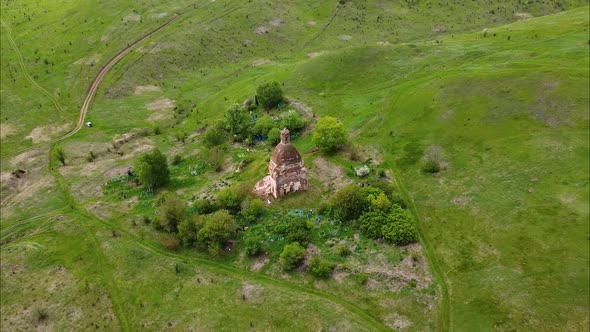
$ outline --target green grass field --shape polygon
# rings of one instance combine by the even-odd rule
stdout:
[[[589,151],[589,9],[586,2],[481,2],[349,1],[345,3],[308,1],[146,1],[62,1],[2,1],[1,68],[1,161],[2,181],[0,321],[1,330],[382,330],[495,330],[586,331],[590,309]],[[284,243],[275,241],[265,262],[240,255],[242,233],[235,252],[216,258],[194,249],[166,250],[169,236],[140,221],[146,215],[153,215],[156,198],[119,180],[129,166],[136,165],[140,155],[157,146],[169,157],[183,154],[185,161],[171,168],[173,180],[169,188],[190,203],[201,194],[214,195],[220,183],[252,185],[266,173],[270,148],[260,145],[250,149],[227,143],[225,170],[190,176],[191,167],[202,163],[207,154],[198,129],[216,123],[231,104],[251,97],[259,84],[273,79],[281,83],[288,98],[310,107],[315,115],[339,117],[364,158],[373,158],[404,195],[420,229],[420,244],[406,247],[389,246],[360,237],[349,229],[322,223],[313,228],[314,245],[327,257],[344,267],[327,280],[279,270],[277,253]],[[292,209],[317,209],[340,184],[354,180],[346,153],[323,157],[314,148],[309,134],[293,140],[310,170],[312,189],[271,205],[269,216],[279,216]],[[95,124],[58,143],[53,141],[73,128],[91,81],[107,61],[132,42],[177,15],[181,17],[140,45],[120,61],[103,81],[85,119]],[[434,147],[441,152],[445,167],[436,175],[423,173],[420,166],[425,153]],[[359,248],[345,259],[333,253],[332,239]],[[67,152],[66,167],[49,159],[57,143]],[[232,171],[245,157],[254,160],[236,175]],[[273,219],[250,228],[249,232],[264,232]],[[10,174],[18,168],[27,171],[21,179]],[[418,287],[408,286],[407,277],[417,279]],[[357,282],[364,275],[369,275],[367,284]],[[145,134],[157,127],[162,134]],[[183,143],[175,137],[187,133]],[[97,158],[88,162],[90,150]]]

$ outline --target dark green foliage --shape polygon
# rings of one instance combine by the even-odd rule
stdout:
[[[154,221],[154,225],[156,228],[165,230],[169,232],[177,232],[177,227],[186,217],[186,205],[176,193],[168,192],[160,200],[157,210],[157,215]]]
[[[186,219],[179,223],[178,227],[178,231],[177,235],[183,245],[188,246],[192,246],[196,244],[197,240],[197,235],[200,230],[204,225],[206,220],[205,216],[201,215],[197,215],[190,219]]]
[[[139,181],[146,187],[155,189],[166,185],[170,179],[170,175],[166,158],[158,149],[154,149],[151,153],[144,154],[140,159],[139,170]]]
[[[247,112],[243,110],[238,104],[234,104],[225,112],[225,122],[227,129],[232,136],[235,141],[241,141],[247,136],[251,124],[250,117]]]
[[[256,136],[267,136],[270,130],[275,126],[275,122],[274,121],[270,116],[266,115],[261,115],[257,120],[255,124],[252,129],[252,134]]]
[[[342,257],[345,257],[351,254],[351,251],[349,247],[345,245],[339,245],[335,247],[334,250],[336,254]]]
[[[251,234],[244,240],[246,254],[251,257],[256,256],[268,250],[268,247],[265,240],[264,236],[261,234]]]
[[[55,159],[63,165],[66,165],[66,155],[64,150],[62,146],[59,145],[55,147],[54,152],[53,154]]]
[[[279,143],[280,141],[280,131],[278,128],[274,127],[268,132],[267,137],[267,142],[271,145],[275,145]]]
[[[437,163],[431,160],[427,160],[423,165],[421,170],[427,173],[438,173],[440,170],[440,165]]]
[[[215,146],[209,150],[206,157],[208,163],[212,169],[216,172],[218,172],[222,170],[224,164],[225,158],[225,154],[223,150],[220,146]]]
[[[416,242],[418,234],[415,223],[412,217],[405,211],[401,207],[394,205],[389,215],[390,221],[382,227],[382,233],[385,240],[398,245],[404,245]]]
[[[33,317],[36,323],[39,323],[44,321],[48,319],[49,317],[49,315],[46,309],[44,308],[36,308],[33,313]]]
[[[390,209],[392,205],[386,194],[382,192],[376,196],[371,197],[371,201],[370,202],[371,206],[371,210],[377,211],[388,212]]]
[[[274,231],[277,234],[284,237],[287,242],[297,242],[303,245],[307,245],[311,239],[311,230],[308,225],[306,220],[301,218],[286,218],[281,220],[275,224]]]
[[[333,270],[334,264],[324,260],[318,255],[313,255],[310,260],[307,267],[307,271],[311,274],[319,278],[325,278],[329,277]]]
[[[360,217],[364,211],[368,210],[368,203],[364,197],[359,187],[353,184],[351,184],[339,190],[331,199],[331,204],[334,218],[342,222],[350,222]]]
[[[399,166],[405,167],[413,165],[417,163],[421,158],[423,154],[423,148],[417,140],[412,140],[404,146],[403,151],[403,156],[399,160]]]
[[[242,203],[241,212],[240,212],[244,220],[248,223],[254,223],[260,219],[264,215],[265,209],[264,202],[257,198],[250,200],[244,200]]]
[[[283,250],[280,255],[280,261],[282,266],[284,270],[289,271],[293,270],[302,262],[305,256],[306,249],[301,246],[298,242],[294,242],[285,246]]]
[[[292,133],[301,131],[305,126],[305,121],[297,112],[291,111],[286,115],[286,116],[281,119],[280,126],[281,128],[285,128],[289,129]]]
[[[389,218],[384,212],[380,211],[373,212],[368,212],[362,215],[359,226],[361,232],[366,235],[370,238],[374,239],[378,239],[382,237],[382,230],[383,226],[389,222]]]
[[[364,273],[359,273],[351,275],[352,280],[357,284],[361,286],[366,284],[368,280],[368,274]]]
[[[212,214],[205,216],[205,221],[203,227],[197,232],[197,240],[199,244],[207,249],[211,254],[216,255],[220,254],[223,249],[223,245],[230,239],[231,239],[237,229],[237,224],[227,210],[220,210]]]
[[[259,86],[256,91],[256,97],[258,101],[265,109],[269,109],[276,108],[283,99],[283,92],[278,82],[274,81],[275,82],[265,83]]]
[[[222,127],[220,124],[216,124],[216,125],[206,131],[204,135],[203,141],[205,145],[206,146],[210,148],[216,146],[220,145],[224,143],[226,138]]]
[[[217,202],[220,207],[221,208],[229,211],[232,215],[236,215],[240,212],[241,204],[241,200],[236,190],[229,188],[227,188],[220,191],[217,196]]]
[[[212,213],[218,210],[219,208],[214,202],[208,199],[203,199],[196,201],[193,205],[194,209],[197,214],[207,214]]]
[[[183,160],[182,156],[178,154],[176,154],[173,158],[171,164],[175,166],[181,163]]]
[[[338,122],[336,118],[326,116],[321,118],[316,125],[312,139],[313,143],[323,152],[333,152],[344,146],[347,142],[347,134],[343,124]]]

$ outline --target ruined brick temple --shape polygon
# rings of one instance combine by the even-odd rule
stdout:
[[[295,147],[290,142],[290,131],[286,128],[281,131],[281,142],[276,146],[269,163],[269,175],[258,182],[255,186],[254,191],[256,194],[266,196],[271,194],[275,199],[285,195],[291,192],[294,192],[306,190],[308,186],[307,177],[307,170],[299,153]]]

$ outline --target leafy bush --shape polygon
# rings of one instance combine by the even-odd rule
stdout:
[[[334,248],[335,253],[340,256],[343,257],[345,257],[351,254],[351,251],[349,247],[345,245],[339,245]]]
[[[205,132],[203,140],[205,146],[209,147],[209,148],[223,144],[225,140],[225,134],[220,124],[217,124]]]
[[[239,141],[243,140],[247,135],[250,129],[251,122],[250,121],[250,117],[247,112],[243,111],[241,107],[237,104],[233,104],[225,113],[225,123],[228,130],[233,137],[234,140]]]
[[[247,237],[244,242],[245,244],[245,251],[247,255],[252,257],[260,254],[268,250],[268,247],[262,234],[254,234]]]
[[[222,170],[224,164],[225,158],[225,154],[222,148],[218,146],[211,148],[207,154],[207,159],[208,163],[215,172],[218,172]]]
[[[202,200],[197,200],[193,205],[194,209],[197,214],[207,214],[212,213],[218,210],[219,208],[214,202],[208,199],[200,199]]]
[[[139,181],[146,187],[155,189],[165,185],[170,181],[170,175],[166,158],[158,149],[154,149],[151,153],[144,154],[140,159],[139,170]]]
[[[275,122],[274,121],[270,116],[264,115],[258,118],[255,124],[252,129],[252,134],[256,136],[267,136],[267,135],[271,129],[275,126]]]
[[[299,218],[285,218],[275,224],[274,228],[274,232],[279,235],[285,237],[286,242],[297,242],[303,245],[307,245],[311,239],[311,230],[305,219]]]
[[[167,235],[169,236],[165,236],[160,239],[160,242],[167,250],[172,251],[177,251],[180,246],[180,240],[174,237]]]
[[[353,184],[351,184],[339,190],[331,199],[332,213],[333,211],[334,218],[342,222],[350,222],[358,218],[368,209],[368,205],[359,187]]]
[[[400,207],[396,205],[394,205],[389,215],[390,221],[382,227],[382,231],[383,237],[388,241],[400,245],[404,245],[416,242],[418,234],[414,220],[409,214]]]
[[[382,237],[382,229],[384,225],[388,223],[390,219],[388,217],[384,212],[380,211],[375,211],[373,212],[368,212],[362,215],[359,228],[362,233],[373,239],[378,239]]]
[[[298,242],[294,242],[285,246],[283,250],[280,255],[280,261],[282,266],[284,270],[289,271],[295,269],[303,260],[305,256],[306,249],[301,246]]]
[[[436,173],[440,171],[440,165],[431,160],[427,160],[424,164],[423,163],[422,170],[427,173]]]
[[[157,215],[153,225],[157,228],[165,230],[169,232],[177,232],[177,227],[186,217],[186,205],[177,194],[170,192],[164,195],[160,200],[157,210]]]
[[[336,118],[326,116],[321,118],[316,125],[313,135],[312,140],[315,145],[318,146],[321,151],[326,152],[331,152],[335,151],[347,143],[347,134],[343,124],[338,122]]]
[[[201,215],[197,215],[192,218],[181,221],[178,225],[178,231],[177,235],[183,245],[188,246],[193,246],[197,241],[197,235],[200,230],[204,225],[206,220],[205,216]]]
[[[220,254],[223,248],[223,246],[234,234],[237,229],[237,225],[227,210],[220,210],[212,214],[205,216],[205,222],[202,228],[197,232],[197,240],[200,245],[206,248],[211,254],[216,255]]]
[[[183,160],[182,156],[178,154],[176,154],[173,158],[171,164],[175,166],[181,163]]]
[[[313,255],[310,260],[307,267],[307,271],[313,275],[319,278],[325,278],[329,276],[332,272],[334,266],[335,265],[331,263],[322,259],[321,259],[319,255]]]
[[[281,119],[281,122],[280,127],[289,129],[292,132],[298,132],[302,130],[305,126],[305,121],[297,112],[291,111],[286,116]]]
[[[220,191],[217,196],[217,202],[222,209],[228,210],[231,214],[235,215],[239,213],[241,206],[241,200],[237,192],[231,188],[227,188]]]
[[[244,200],[242,203],[241,214],[244,219],[247,223],[253,223],[259,220],[263,216],[265,211],[264,202],[257,198],[250,200]]]
[[[386,213],[387,212],[391,209],[391,203],[387,196],[386,197],[385,193],[381,192],[377,197],[372,198],[370,203],[371,205],[371,209],[375,211],[381,211]]]
[[[259,86],[256,91],[256,98],[261,105],[266,109],[271,109],[276,107],[282,102],[283,98],[283,92],[281,87],[277,81],[265,83]]]
[[[267,142],[271,145],[275,145],[279,143],[280,141],[280,131],[278,128],[274,127],[268,132],[267,137]]]

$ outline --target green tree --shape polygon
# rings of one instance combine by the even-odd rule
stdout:
[[[241,200],[236,190],[231,188],[227,188],[220,191],[217,196],[217,202],[221,208],[227,210],[234,215],[238,214],[241,208]]]
[[[233,105],[229,107],[225,114],[225,122],[228,130],[233,137],[234,140],[240,141],[244,139],[247,135],[251,124],[250,121],[250,117],[247,112],[243,111],[241,107],[237,104],[233,104]]]
[[[267,140],[270,145],[275,145],[279,143],[280,141],[280,131],[278,128],[274,127],[268,132],[267,136]]]
[[[374,239],[378,239],[382,237],[382,229],[384,225],[388,223],[390,219],[386,214],[381,211],[371,211],[363,214],[360,219],[359,227],[361,232],[366,235],[370,238]]]
[[[305,256],[306,250],[297,242],[293,242],[293,243],[286,245],[280,255],[280,261],[282,266],[284,270],[288,271],[292,270],[298,266],[303,260]]]
[[[407,212],[397,205],[393,205],[392,209],[389,215],[389,222],[382,227],[382,233],[385,240],[399,245],[406,245],[417,241],[418,234],[414,220]]]
[[[217,172],[221,171],[223,167],[225,159],[225,154],[221,146],[215,146],[209,150],[206,157],[209,164],[214,171]]]
[[[363,196],[363,194],[358,186],[352,184],[342,188],[332,197],[331,202],[332,210],[335,218],[342,222],[349,222],[358,219],[368,208],[368,202]]]
[[[186,217],[186,205],[176,193],[172,192],[167,192],[160,200],[157,210],[157,215],[155,221],[155,226],[170,232],[177,232],[178,226]]]
[[[254,135],[263,136],[267,136],[268,132],[275,126],[274,120],[271,117],[267,115],[263,115],[258,118],[255,124],[252,129],[252,134]]]
[[[289,129],[292,132],[298,132],[302,130],[305,126],[305,121],[297,112],[291,111],[286,115],[286,116],[281,119],[281,123],[280,127]]]
[[[347,134],[343,124],[338,122],[336,118],[326,116],[321,118],[316,125],[312,139],[313,143],[320,148],[323,152],[331,152],[335,151],[347,143]]]
[[[245,250],[246,254],[251,257],[256,256],[268,250],[268,247],[266,243],[263,235],[259,233],[255,234],[251,234],[244,240]]]
[[[269,109],[276,108],[283,99],[283,92],[278,82],[274,81],[275,82],[268,82],[263,84],[258,87],[256,91],[256,95],[257,99],[260,103],[265,109]]]
[[[260,219],[264,214],[265,210],[264,203],[261,199],[256,198],[249,200],[244,200],[242,203],[241,212],[240,212],[242,216],[247,223],[254,223]]]
[[[209,147],[209,148],[223,144],[225,140],[225,135],[222,128],[221,124],[217,124],[208,130],[207,130],[204,136],[204,142],[205,146]]]
[[[197,232],[197,240],[199,244],[206,248],[211,254],[216,255],[220,254],[223,248],[223,245],[230,239],[231,239],[237,229],[237,224],[227,210],[220,210],[212,214],[205,216],[205,222],[202,228]]]
[[[391,203],[389,199],[385,193],[381,192],[378,196],[372,198],[370,204],[371,202],[371,208],[376,211],[380,211],[387,212],[391,209]]]
[[[197,242],[197,235],[200,230],[205,224],[206,218],[204,215],[197,215],[190,218],[185,219],[178,224],[178,231],[177,236],[185,246],[194,246]]]
[[[307,267],[307,271],[313,275],[319,278],[327,278],[332,272],[334,264],[322,259],[319,255],[313,255],[310,260]]]
[[[158,149],[154,149],[151,153],[144,154],[140,159],[139,170],[139,181],[146,187],[155,189],[165,185],[170,181],[170,175],[166,158]]]

